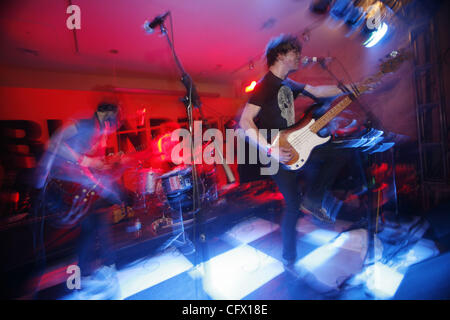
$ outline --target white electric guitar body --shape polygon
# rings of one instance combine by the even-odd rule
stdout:
[[[327,137],[323,138],[319,136],[310,129],[316,121],[312,118],[307,125],[296,130],[288,132],[284,131],[279,133],[279,135],[275,138],[274,142],[275,144],[277,139],[280,139],[281,145],[282,146],[286,147],[286,141],[289,145],[289,148],[293,151],[294,155],[290,162],[284,165],[287,169],[292,170],[297,170],[302,168],[307,161],[311,153],[314,148],[325,143],[329,141],[331,137]]]

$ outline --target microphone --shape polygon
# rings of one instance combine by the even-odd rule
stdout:
[[[155,17],[151,22],[145,21],[143,27],[146,33],[151,34],[154,32],[154,28],[162,24],[166,18],[170,13],[170,11],[168,11],[164,13]]]
[[[301,59],[301,63],[303,67],[310,66],[314,64],[318,63],[322,65],[330,63],[334,58],[332,57],[311,57],[305,56]]]

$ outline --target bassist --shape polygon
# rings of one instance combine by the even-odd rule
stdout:
[[[294,156],[290,149],[281,147],[277,144],[271,145],[273,137],[270,137],[270,130],[267,140],[258,129],[284,129],[295,123],[294,100],[300,95],[319,98],[333,97],[343,93],[337,86],[332,85],[316,86],[301,84],[289,79],[288,75],[298,70],[302,48],[297,38],[291,35],[281,35],[268,43],[266,50],[267,65],[269,70],[256,86],[254,92],[245,106],[239,124],[245,130],[250,142],[284,165]],[[288,271],[292,271],[297,256],[296,245],[296,223],[302,215],[299,211],[301,200],[298,188],[297,171],[284,170],[281,165],[278,172],[272,176],[285,200],[286,206],[281,225],[283,248],[282,256],[285,267]]]

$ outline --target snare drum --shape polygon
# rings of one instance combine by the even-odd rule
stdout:
[[[187,192],[192,189],[192,169],[189,167],[183,169],[179,168],[175,168],[175,169],[161,176],[162,183],[163,189],[167,197],[168,196],[173,196]]]
[[[188,167],[180,166],[169,172],[161,176],[162,187],[167,200],[170,207],[175,211],[181,211],[185,213],[192,211],[193,207],[193,199],[192,172],[192,168]]]

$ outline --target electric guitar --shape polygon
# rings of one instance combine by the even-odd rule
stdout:
[[[45,204],[47,212],[51,214],[52,218],[52,223],[55,227],[62,228],[67,228],[72,227],[77,224],[90,212],[93,205],[100,199],[107,199],[111,203],[121,202],[121,195],[118,186],[118,181],[126,169],[136,166],[139,160],[149,157],[151,152],[147,150],[135,152],[134,153],[110,155],[104,158],[104,167],[97,169],[80,166],[78,163],[66,160],[61,161],[47,182],[45,194]]]
[[[279,147],[290,149],[293,156],[287,163],[283,164],[288,170],[299,170],[305,165],[311,153],[314,148],[329,141],[332,136],[324,137],[320,137],[317,133],[341,112],[353,102],[352,97],[348,95],[343,95],[333,101],[329,110],[322,116],[316,120],[312,118],[312,113],[307,115],[294,125],[286,129],[280,131],[274,139],[272,145],[279,144]],[[388,54],[380,66],[380,71],[373,76],[367,79],[357,86],[358,91],[355,95],[359,95],[373,88],[375,83],[379,82],[379,79],[386,74],[396,71],[404,61],[410,58],[410,54],[402,50],[394,51]]]

